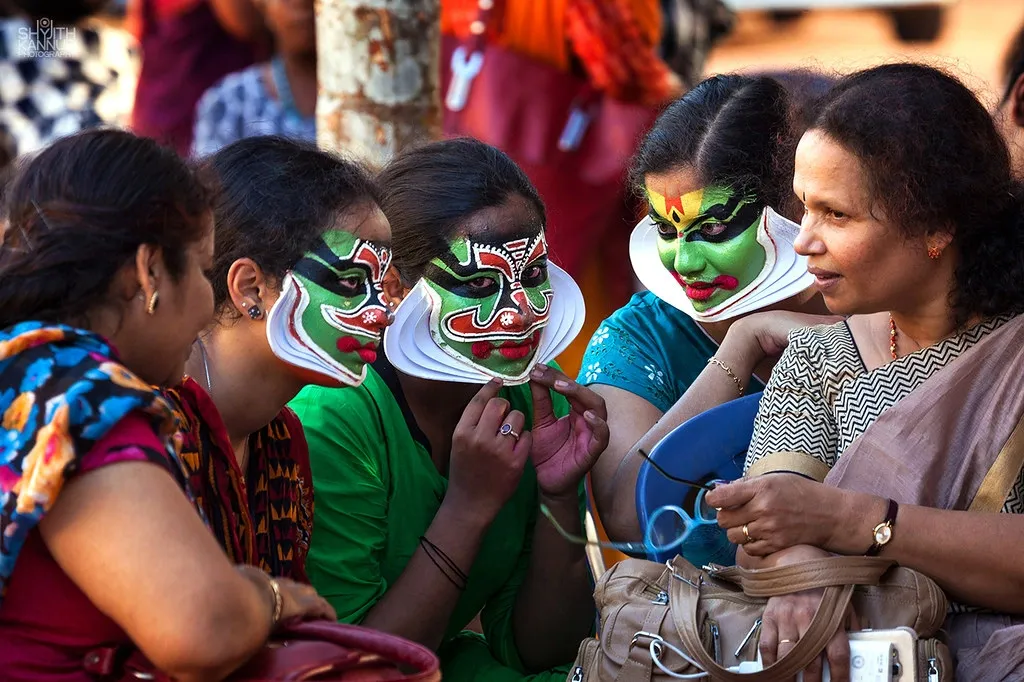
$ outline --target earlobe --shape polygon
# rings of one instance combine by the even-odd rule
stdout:
[[[389,308],[394,310],[402,301],[411,289],[405,287],[397,270],[392,266],[385,275],[382,284],[384,296]]]
[[[229,269],[226,280],[229,300],[239,314],[257,321],[263,317],[266,302],[264,298],[267,287],[266,277],[259,266],[250,258],[242,258],[233,262]]]

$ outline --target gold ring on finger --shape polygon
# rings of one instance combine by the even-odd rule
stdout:
[[[747,523],[742,526],[742,530],[744,537],[744,543],[742,544],[747,544],[755,540],[750,536]]]

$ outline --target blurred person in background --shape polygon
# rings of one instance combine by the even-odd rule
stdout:
[[[173,146],[179,154],[187,155],[191,147],[196,104],[204,92],[225,75],[242,69],[266,57],[269,52],[270,39],[254,0],[129,0],[128,25],[139,41],[143,56],[132,118],[133,129],[139,134],[155,138],[161,143]]]
[[[261,0],[260,4],[267,26],[273,34],[276,52],[271,60],[228,75],[210,88],[201,98],[197,107],[192,153],[195,157],[212,154],[228,144],[247,137],[272,134],[313,142],[316,136],[315,115],[317,84],[314,4],[312,0]]]
[[[1017,177],[1024,177],[1024,25],[1022,25],[1011,43],[1004,60],[1004,88],[1001,101],[996,113],[997,122],[1009,148],[1014,172]]]
[[[116,29],[88,21],[106,4],[101,0],[4,0],[0,5],[0,156],[0,166],[20,155],[36,151],[58,138],[92,127],[106,124],[125,125],[131,112],[134,78],[134,59],[125,36]]]

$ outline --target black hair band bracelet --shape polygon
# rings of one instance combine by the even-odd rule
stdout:
[[[468,575],[458,567],[458,566],[446,553],[424,536],[419,537],[419,543],[425,553],[431,560],[442,574],[460,591],[465,591],[468,583]]]

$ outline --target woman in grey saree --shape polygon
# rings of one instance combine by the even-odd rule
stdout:
[[[1008,153],[985,109],[959,80],[929,67],[905,64],[878,67],[844,77],[827,97],[818,119],[798,147],[794,187],[807,208],[796,250],[806,254],[830,310],[850,317],[843,323],[794,331],[762,399],[743,481],[720,487],[708,496],[745,566],[784,565],[830,554],[879,554],[931,576],[954,603],[947,626],[960,680],[1024,679],[1024,532],[1024,425],[1024,315],[1024,193],[1011,178]],[[766,665],[788,651],[805,631],[820,597],[812,592],[769,600],[759,646]],[[848,680],[849,648],[844,631],[825,650],[833,681]],[[821,678],[821,661],[804,675],[808,682]]]

